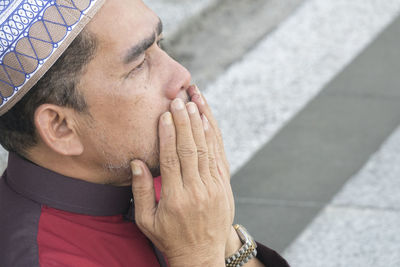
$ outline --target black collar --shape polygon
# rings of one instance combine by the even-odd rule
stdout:
[[[39,166],[25,159],[14,153],[9,153],[8,166],[5,173],[8,185],[18,193],[36,202],[58,209],[71,212],[97,216],[108,216],[121,214],[125,214],[129,209],[132,196],[131,186],[118,187],[107,185],[96,184],[73,178],[64,176]]]

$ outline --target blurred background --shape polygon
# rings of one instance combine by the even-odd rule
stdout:
[[[232,184],[236,199],[236,222],[244,225],[256,239],[283,254],[292,266],[383,266],[400,266],[400,38],[400,0],[200,0],[194,1],[172,0],[144,0],[164,21],[164,49],[191,71],[194,81],[204,93],[213,109],[222,130],[232,173]],[[7,159],[5,151],[1,150],[0,164],[3,171]]]

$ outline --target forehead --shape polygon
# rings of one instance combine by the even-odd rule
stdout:
[[[121,59],[126,51],[131,46],[152,35],[159,20],[157,15],[151,10],[140,0],[107,0],[103,7],[101,9],[87,26],[88,30],[95,35],[98,42],[98,49],[97,54],[102,54],[103,57],[107,57],[107,55],[115,59]]]

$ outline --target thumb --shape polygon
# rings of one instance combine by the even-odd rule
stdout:
[[[154,187],[153,182],[153,178],[147,166],[143,162],[138,160],[131,161],[132,181],[132,191],[134,200],[135,210],[135,215],[136,223],[140,226],[144,227],[153,225],[154,218],[156,207],[156,199]]]

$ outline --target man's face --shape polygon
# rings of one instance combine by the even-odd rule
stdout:
[[[156,14],[146,7],[141,0],[108,0],[86,28],[94,35],[98,43],[96,52],[94,57],[87,66],[85,74],[81,78],[78,88],[83,94],[88,104],[91,120],[81,114],[79,133],[82,138],[85,149],[83,156],[88,168],[92,168],[95,173],[103,175],[105,183],[120,185],[130,184],[130,173],[129,162],[134,158],[144,160],[155,175],[159,173],[158,126],[159,116],[168,110],[171,101],[179,96],[187,103],[188,97],[186,91],[190,83],[190,74],[186,69],[171,58],[158,46],[161,36],[161,26],[160,21]]]

